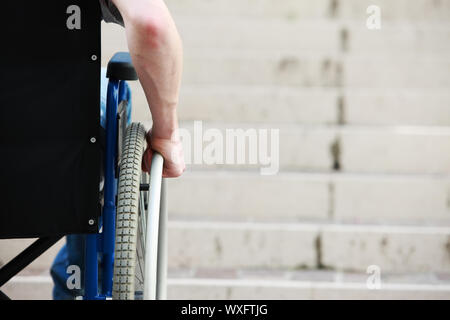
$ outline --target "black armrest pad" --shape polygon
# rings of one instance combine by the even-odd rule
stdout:
[[[107,69],[107,77],[111,79],[118,80],[138,80],[138,77],[132,63],[131,58],[128,52],[117,52],[111,59],[108,64]]]

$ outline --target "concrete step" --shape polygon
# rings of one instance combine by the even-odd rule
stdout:
[[[364,284],[324,282],[314,283],[302,281],[288,281],[230,280],[201,280],[182,279],[169,281],[168,293],[170,299],[193,300],[225,300],[229,299],[234,300],[262,300],[266,299],[275,300],[373,300],[384,300],[388,299],[395,300],[429,300],[446,300],[450,299],[450,285],[444,285],[433,286],[423,285],[386,285],[382,289],[376,290],[367,289]]]
[[[262,123],[266,122],[275,123],[279,122],[286,123],[331,124],[338,122],[338,108],[339,92],[335,89],[302,89],[290,87],[270,86],[226,86],[196,85],[190,86],[186,85],[182,87],[181,91],[179,111],[179,119],[183,121],[193,121],[197,120],[210,121]],[[136,112],[136,119],[145,119],[148,111]],[[139,106],[146,101],[136,97],[135,101]]]
[[[336,124],[340,123],[362,125],[450,125],[450,95],[447,90],[410,90],[406,89],[394,91],[374,90],[348,90],[313,88],[309,89],[301,89],[290,87],[268,86],[224,86],[196,85],[182,87],[181,92],[179,112],[179,119],[186,121],[202,120],[207,121],[273,123]],[[148,110],[139,107],[145,105],[146,101],[140,98],[139,90],[135,90],[136,109],[136,119],[145,119],[148,115]]]
[[[180,104],[178,109],[180,121],[218,121],[240,123],[266,123],[325,124],[378,125],[450,126],[450,95],[447,89],[350,89],[328,88],[298,88],[286,86],[250,86],[216,85],[186,85],[181,88]],[[133,90],[133,121],[149,121],[150,115],[145,96],[138,82],[129,83]]]
[[[448,275],[424,274],[391,274],[381,273],[379,287],[374,286],[370,274],[364,272],[358,273],[346,273],[322,270],[302,271],[294,271],[288,272],[281,270],[214,270],[205,269],[201,270],[192,270],[187,274],[176,276],[169,271],[169,297],[175,299],[326,299],[450,299]]]
[[[336,87],[341,86],[343,79],[343,65],[339,59],[328,54],[306,54],[273,52],[249,51],[237,51],[230,48],[226,51],[213,49],[209,50],[186,50],[183,78],[183,83],[187,85],[195,84],[222,85],[288,85],[304,87]]]
[[[375,32],[366,28],[362,28],[360,22],[344,22],[329,20],[313,20],[255,19],[216,16],[210,17],[192,17],[180,16],[175,19],[186,50],[193,49],[217,49],[226,50],[233,48],[237,51],[251,50],[276,51],[324,52],[331,53],[343,52],[352,53],[363,53],[371,56],[381,53],[388,53],[396,54],[413,52],[418,55],[426,53],[445,53],[450,51],[450,24],[444,23],[436,24],[432,23],[424,24],[384,23],[382,29]]]
[[[438,2],[432,2],[425,0],[415,0],[411,1],[405,0],[394,1],[384,0],[378,0],[374,1],[370,0],[344,0],[342,1],[334,1],[338,3],[336,11],[339,17],[346,19],[352,19],[359,20],[363,18],[367,19],[368,15],[366,11],[369,6],[376,5],[380,7],[383,20],[403,21],[407,20],[413,23],[420,21],[447,21],[450,14],[450,1],[446,0]]]
[[[7,263],[35,241],[37,239],[0,239],[0,268]],[[65,243],[65,239],[62,239],[54,245],[30,264],[27,268],[22,271],[19,275],[23,275],[36,274],[36,272],[41,272],[41,270],[48,270],[53,260],[60,249]]]
[[[408,88],[421,89],[419,88],[433,89],[438,88],[442,89],[450,87],[450,60],[439,56],[430,55],[419,58],[412,54],[410,55],[396,56],[380,55],[376,58],[372,58],[366,55],[354,56],[348,56],[344,59],[342,67],[343,72],[342,81],[343,86],[349,88],[372,88],[395,89]]]
[[[341,57],[330,54],[283,52],[270,53],[258,51],[244,51],[238,52],[231,50],[227,52],[220,50],[186,50],[184,74],[183,80],[184,84],[233,85],[279,85],[309,87],[339,87],[343,86],[349,88],[385,88],[389,89],[408,88],[450,88],[450,60],[442,56],[428,56],[419,58],[413,54],[408,56],[400,55],[388,55],[373,57],[365,55],[348,55]]]
[[[383,272],[439,272],[446,273],[450,272],[450,258],[449,251],[450,227],[421,227],[399,226],[362,225],[297,224],[293,223],[278,224],[274,223],[240,223],[171,221],[169,229],[169,265],[173,268],[246,268],[287,269],[291,270],[323,268],[348,271],[366,271],[369,266],[375,266]]]
[[[387,89],[375,90],[373,89],[363,90],[348,89],[342,96],[341,106],[342,112],[340,117],[344,123],[355,124],[380,125],[437,125],[446,126],[450,125],[450,95],[447,89],[437,90],[399,89],[391,90]]]
[[[413,53],[418,55],[449,52],[450,48],[450,24],[446,23],[440,23],[436,24],[432,22],[422,23],[383,23],[382,28],[376,31],[361,27],[361,23],[344,22],[336,28],[340,35],[340,47],[342,51],[353,54],[364,54],[368,56],[383,53],[400,54]]]
[[[238,169],[247,168],[263,168],[260,173],[273,174],[285,170],[329,171],[336,169],[347,172],[370,173],[418,173],[423,174],[450,173],[450,129],[446,127],[415,127],[329,126],[317,126],[286,124],[227,123],[193,121],[180,124],[186,163],[194,168],[203,168],[207,169],[218,168]],[[238,159],[235,149],[241,150],[242,159]]]
[[[219,220],[232,219],[258,221],[304,221],[309,219],[353,222],[400,223],[441,224],[450,222],[450,208],[448,204],[450,183],[448,178],[436,176],[422,176],[350,174],[319,174],[281,173],[275,176],[261,176],[257,173],[245,172],[198,172],[186,172],[183,178],[169,181],[170,210],[171,216],[183,218],[196,217],[200,219]]]
[[[338,133],[338,140],[341,169],[345,171],[368,172],[413,173],[450,173],[450,132],[447,127],[437,128],[415,127],[393,127],[389,129],[380,128],[366,129],[362,127],[346,130],[345,128]]]
[[[174,268],[250,268],[254,267],[269,268],[316,268],[316,240],[320,231],[317,225],[284,224],[236,223],[214,222],[189,222],[171,221],[169,227],[169,267]]]
[[[429,125],[446,126],[450,125],[450,94],[447,89],[427,90],[419,90],[403,89],[399,90],[369,89],[352,89],[346,90],[334,88],[299,88],[283,86],[244,86],[202,85],[186,85],[181,88],[180,104],[178,109],[180,121],[217,121],[241,123],[285,123],[308,124],[392,125]],[[133,114],[135,121],[146,121],[149,117],[149,113],[146,100],[141,88],[132,82],[134,107]]]
[[[374,265],[387,272],[424,272],[433,271],[446,273],[450,271],[450,228],[432,227],[409,227],[387,226],[357,226],[335,225],[324,227],[321,232],[320,245],[321,262],[323,266],[338,270],[365,270],[369,265]]]
[[[381,274],[379,288],[370,278],[371,274],[363,273],[345,273],[319,270],[315,271],[296,271],[292,272],[267,270],[217,270],[206,269],[202,270],[169,270],[168,289],[168,298],[178,300],[212,300],[285,299],[384,299],[450,299],[450,283],[448,275],[426,274]],[[19,276],[14,278],[1,289],[13,299],[32,300],[44,300],[51,299],[52,281],[48,275],[33,275],[29,276]]]
[[[341,47],[341,42],[338,24],[331,21],[319,20],[320,21],[302,22],[276,19],[266,20],[216,16],[199,18],[180,16],[175,20],[186,50],[193,49],[219,49],[224,50],[233,49],[237,51],[248,50],[279,51],[292,50],[328,52],[338,52]]]
[[[429,272],[450,273],[450,258],[449,251],[450,227],[343,224],[315,223],[233,222],[210,222],[201,220],[193,221],[171,220],[168,227],[169,239],[169,267],[173,269],[211,269],[215,270],[226,269],[268,269],[272,270],[283,269],[290,271],[322,269],[355,272],[364,272],[373,265],[384,273],[425,273]],[[47,275],[57,252],[51,252],[40,257],[40,266],[31,265],[17,276],[40,275]],[[10,249],[17,240],[2,240],[2,259],[19,253]]]
[[[235,16],[252,17],[271,18],[273,17],[291,19],[304,18],[311,18],[309,19],[328,17],[334,13],[333,8],[330,8],[329,0],[320,0],[312,2],[289,0],[285,1],[282,6],[276,5],[271,1],[267,0],[261,0],[255,1],[247,0],[241,1],[233,0],[226,3],[216,0],[211,1],[195,0],[168,0],[166,2],[170,10],[175,16],[196,15],[207,17],[212,16]]]
[[[10,299],[15,300],[51,300],[52,298],[53,283],[51,278],[49,274],[39,275],[15,276],[11,280],[1,287],[2,292],[6,294]]]
[[[381,7],[383,20],[390,21],[407,21],[411,22],[424,21],[447,21],[450,14],[450,2],[446,0],[435,2],[427,0],[399,0],[395,1],[383,0],[319,0],[313,1],[285,0],[282,5],[270,0],[230,0],[225,3],[219,0],[166,0],[168,7],[176,16],[180,15],[217,16],[241,16],[246,18],[251,17],[266,18],[283,18],[291,20],[302,20],[324,18],[335,18],[356,20],[360,20],[365,23],[368,16],[366,12],[367,8],[371,5],[377,5]]]

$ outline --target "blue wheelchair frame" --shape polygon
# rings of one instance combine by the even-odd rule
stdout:
[[[114,259],[115,231],[115,227],[116,205],[115,201],[117,193],[117,165],[116,160],[118,156],[117,141],[118,143],[118,122],[117,120],[119,103],[127,100],[126,80],[109,79],[107,92],[106,115],[106,136],[105,147],[104,170],[105,183],[104,186],[104,204],[101,219],[101,232],[94,234],[90,234],[86,236],[85,254],[85,286],[85,294],[84,298],[90,300],[101,300],[112,296],[113,269]],[[101,254],[102,264],[102,278],[101,289],[99,292],[98,283],[98,254]]]
[[[115,54],[108,64],[107,76],[109,79],[107,90],[106,113],[106,132],[104,166],[104,204],[100,224],[99,222],[100,229],[97,234],[90,234],[86,236],[85,251],[85,264],[84,268],[85,274],[84,295],[84,299],[91,300],[102,300],[112,296],[114,259],[116,208],[117,185],[118,183],[118,150],[119,128],[118,121],[120,118],[118,107],[121,102],[125,102],[129,105],[128,97],[130,96],[126,84],[126,80],[137,80],[138,78],[131,61],[129,54],[124,52],[120,52]],[[98,287],[99,282],[98,257],[99,253],[101,257],[102,274],[100,291]],[[125,116],[127,116],[127,110],[125,110]]]

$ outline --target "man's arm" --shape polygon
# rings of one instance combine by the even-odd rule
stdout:
[[[152,150],[160,152],[165,160],[163,176],[168,177],[176,177],[181,175],[185,168],[181,145],[179,138],[176,134],[178,127],[178,122],[176,110],[178,101],[182,70],[182,44],[174,22],[163,0],[112,0],[122,15],[124,22],[128,45],[131,57],[148,102],[153,120],[153,126],[147,137],[149,147],[144,154],[144,169],[148,171],[148,167],[152,154]]]

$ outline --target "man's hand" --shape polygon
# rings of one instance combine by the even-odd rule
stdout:
[[[158,137],[154,134],[152,134],[152,130],[148,131],[146,138],[147,140],[147,148],[144,154],[142,164],[142,169],[147,172],[151,171],[150,170],[151,162],[154,151],[156,151],[160,153],[164,159],[163,177],[168,178],[173,178],[181,176],[185,169],[185,165],[182,146],[180,141],[178,137],[174,137],[171,139],[162,138]]]

